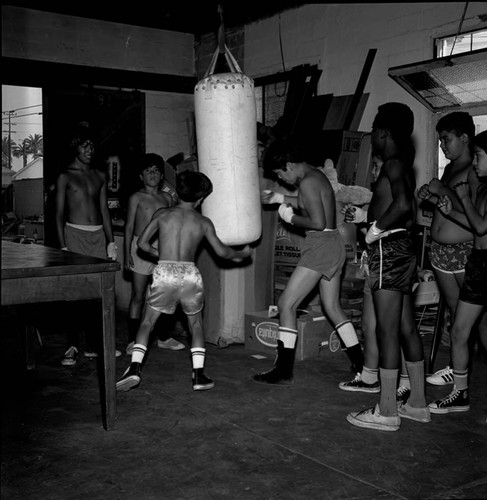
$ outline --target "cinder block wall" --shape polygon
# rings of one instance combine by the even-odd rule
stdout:
[[[378,106],[387,101],[403,102],[411,107],[415,115],[416,167],[418,185],[428,181],[436,174],[437,159],[436,154],[437,141],[435,127],[438,116],[427,109],[388,76],[388,68],[433,59],[434,38],[446,36],[455,36],[465,7],[465,2],[419,3],[372,3],[342,4],[312,3],[285,11],[278,15],[242,27],[245,36],[238,36],[235,29],[226,35],[228,46],[246,74],[253,78],[280,72],[302,64],[316,65],[323,70],[318,86],[318,94],[350,95],[354,93],[369,49],[376,48],[377,52],[364,92],[370,95],[359,129],[366,132],[370,130]],[[461,31],[485,28],[487,23],[479,17],[487,15],[487,3],[470,1]],[[210,35],[198,48],[202,52],[215,45],[210,42],[215,36]],[[204,60],[204,54],[196,54],[200,61]]]

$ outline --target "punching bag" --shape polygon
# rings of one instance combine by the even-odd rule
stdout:
[[[244,245],[255,241],[260,237],[262,229],[257,149],[257,125],[254,81],[242,73],[235,60],[225,45],[225,56],[232,72],[213,74],[218,54],[217,48],[205,77],[195,85],[195,114],[198,166],[199,171],[208,176],[213,184],[213,191],[202,203],[202,213],[213,221],[219,239],[227,245]]]

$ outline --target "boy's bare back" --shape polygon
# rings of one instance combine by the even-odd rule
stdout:
[[[157,220],[158,236],[159,247],[158,245],[159,260],[182,261],[194,262],[196,251],[200,243],[207,233],[210,226],[208,219],[195,210],[179,207],[159,210],[153,217]]]

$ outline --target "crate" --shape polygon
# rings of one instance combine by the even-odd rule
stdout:
[[[295,359],[297,361],[333,354],[340,351],[340,341],[334,329],[322,313],[310,311],[305,313],[298,314],[297,322],[298,332]],[[276,352],[278,333],[279,317],[269,317],[268,311],[248,312],[245,316],[245,349],[252,350],[274,356]]]

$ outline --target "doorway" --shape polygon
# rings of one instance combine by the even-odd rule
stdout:
[[[2,235],[42,241],[43,235],[44,200],[43,189],[43,163],[44,157],[42,88],[2,85]]]
[[[145,94],[138,91],[128,91],[96,88],[90,87],[56,88],[45,88],[43,96],[45,141],[44,145],[46,164],[44,175],[44,187],[46,194],[46,216],[45,225],[46,245],[58,246],[55,228],[54,205],[54,187],[58,174],[71,161],[69,145],[73,129],[81,123],[89,126],[95,138],[95,161],[98,169],[108,169],[108,160],[116,158],[117,169],[113,180],[113,171],[108,172],[111,180],[108,187],[109,210],[119,218],[126,209],[128,198],[138,180],[136,163],[145,150]]]

